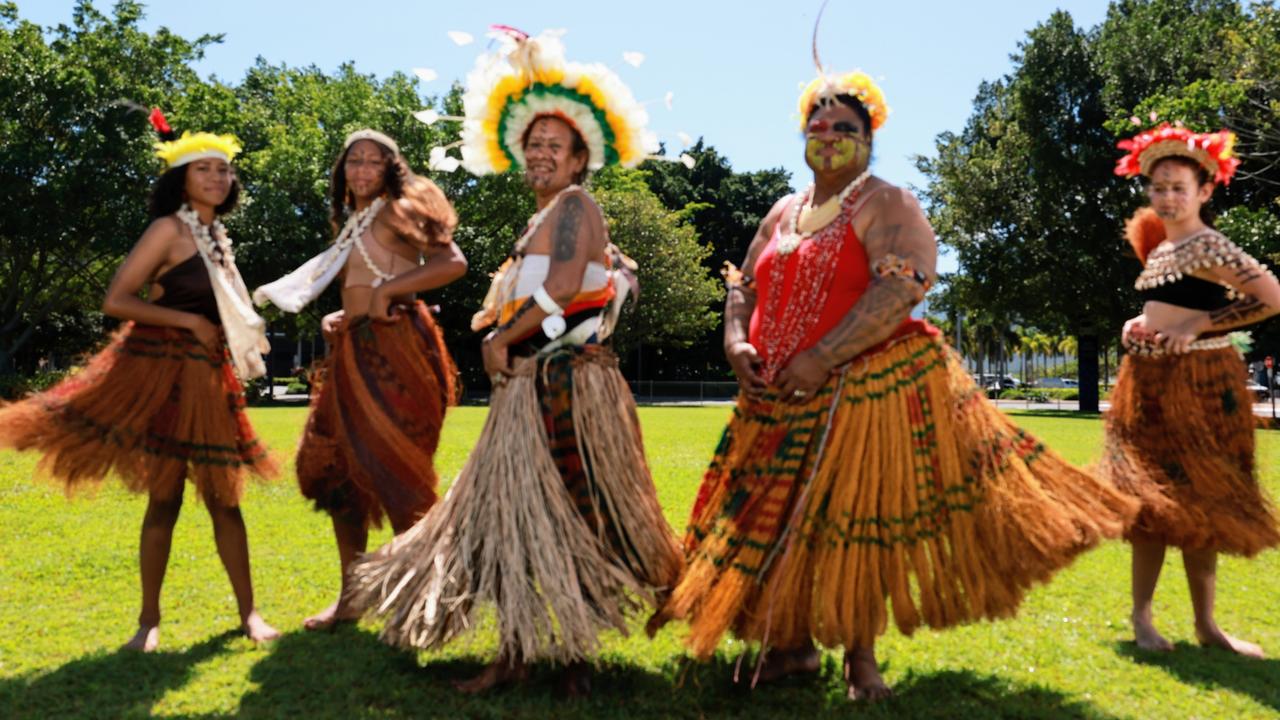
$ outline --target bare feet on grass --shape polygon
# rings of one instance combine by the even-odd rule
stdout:
[[[358,622],[360,614],[339,600],[333,603],[318,613],[309,617],[304,620],[304,628],[309,631],[334,630],[338,625]]]
[[[158,649],[159,639],[159,627],[154,626],[140,626],[135,634],[126,644],[122,646],[123,650],[135,651],[147,653],[153,652]]]
[[[873,649],[860,647],[846,651],[844,659],[844,676],[847,686],[847,697],[851,700],[864,700],[868,702],[877,702],[893,696],[893,691],[884,681],[879,672]]]
[[[1159,652],[1168,652],[1173,650],[1173,644],[1163,637],[1156,629],[1151,618],[1135,614],[1131,619],[1135,635],[1135,642],[1138,648],[1146,651]]]
[[[1261,659],[1265,657],[1263,650],[1256,644],[1236,638],[1225,633],[1215,626],[1205,629],[1197,628],[1196,634],[1201,645],[1207,647],[1218,647],[1243,656]]]
[[[737,681],[755,682],[768,684],[793,675],[812,674],[817,673],[820,668],[821,656],[816,647],[809,645],[805,647],[790,649],[780,649],[772,648],[765,651],[765,657],[759,667],[759,674],[756,676],[754,664],[746,678],[737,677]]]
[[[248,638],[256,644],[268,643],[280,638],[280,632],[271,626],[255,610],[243,619],[241,629]]]
[[[515,662],[500,658],[486,667],[480,674],[470,679],[453,683],[455,689],[463,693],[472,695],[482,693],[497,687],[525,681],[529,674],[528,666],[521,662]]]

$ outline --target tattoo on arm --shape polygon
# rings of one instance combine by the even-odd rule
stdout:
[[[510,319],[496,328],[495,335],[501,334],[509,329],[513,326],[527,313],[536,305],[536,301],[532,298],[528,298],[515,312]]]
[[[1255,264],[1246,264],[1236,269],[1235,278],[1236,282],[1242,285],[1257,279],[1261,279],[1263,276],[1261,268]]]
[[[562,205],[557,223],[553,231],[553,249],[552,256],[555,261],[566,261],[572,259],[577,252],[578,233],[584,209],[584,202],[577,194],[570,194],[561,201]]]
[[[749,334],[749,323],[756,304],[756,295],[755,291],[744,286],[734,286],[729,289],[726,295],[725,340],[726,346],[746,340]]]
[[[1213,310],[1209,314],[1212,327],[1216,329],[1223,329],[1237,327],[1248,322],[1257,317],[1266,313],[1267,305],[1249,294],[1239,300],[1217,310]]]
[[[828,364],[834,367],[850,360],[889,338],[918,302],[917,291],[913,283],[895,278],[878,278],[872,282],[864,294],[849,312],[813,349]]]

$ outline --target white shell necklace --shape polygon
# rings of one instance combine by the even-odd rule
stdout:
[[[235,261],[232,245],[221,222],[215,217],[211,225],[207,226],[202,223],[197,212],[188,205],[184,203],[178,211],[177,216],[189,229],[197,246],[197,249],[215,265],[224,269],[233,266]]]
[[[555,207],[562,196],[569,192],[580,189],[579,185],[571,184],[557,193],[544,208],[540,210],[531,217],[525,231],[516,242],[514,255],[522,255],[529,241],[536,233],[547,217]]]
[[[346,249],[355,244],[359,249],[363,260],[377,278],[379,283],[386,279],[380,269],[374,265],[365,248],[363,242],[356,242],[371,225],[376,218],[378,212],[385,203],[383,197],[377,197],[369,206],[349,217],[333,244],[341,251]],[[310,278],[310,282],[315,283],[341,255],[336,253],[330,256],[329,261],[317,267]]]
[[[802,241],[810,237],[814,233],[808,232],[801,233],[798,229],[800,215],[803,208],[811,204],[816,186],[811,183],[805,193],[803,202],[797,202],[793,203],[789,226],[789,230],[780,237],[776,247],[778,254],[785,256],[796,250]],[[849,196],[858,191],[871,178],[872,172],[869,168],[844,187],[837,196],[837,204],[842,206]]]

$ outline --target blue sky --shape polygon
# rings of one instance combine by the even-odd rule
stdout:
[[[230,81],[238,80],[259,55],[273,63],[314,64],[327,71],[350,59],[360,71],[377,75],[427,66],[440,75],[422,90],[435,94],[466,73],[485,42],[483,34],[490,23],[505,23],[535,33],[548,28],[567,28],[564,40],[570,59],[604,62],[618,71],[641,100],[653,99],[650,124],[670,148],[679,148],[678,132],[705,137],[741,171],[785,166],[797,185],[807,184],[795,107],[800,84],[814,76],[809,39],[819,0],[759,2],[645,0],[637,3],[564,1],[314,0],[218,0],[214,2],[160,0],[147,4],[146,28],[165,26],[189,38],[204,33],[224,33],[225,43],[211,48],[198,69]],[[978,3],[830,0],[819,39],[825,65],[834,69],[862,68],[880,81],[893,112],[876,139],[876,172],[894,183],[923,184],[911,163],[912,155],[931,153],[937,133],[962,128],[979,82],[1005,74],[1024,33],[1059,7],[1071,13],[1078,26],[1091,27],[1105,18],[1105,0],[1027,0]],[[17,0],[21,16],[46,26],[70,21],[74,0]],[[445,34],[451,30],[469,31],[478,41],[459,48]],[[623,51],[639,51],[647,57],[638,69],[622,61]],[[666,92],[674,92],[674,109],[668,112],[661,101]],[[99,0],[98,9],[109,10],[111,4]]]
[[[434,69],[440,78],[421,87],[426,95],[442,93],[453,79],[464,77],[485,44],[484,32],[493,23],[509,24],[535,34],[549,28],[566,28],[564,41],[569,59],[605,63],[618,72],[641,101],[650,100],[651,126],[670,149],[680,149],[679,133],[705,138],[741,170],[786,167],[798,188],[808,183],[796,107],[799,90],[815,74],[809,43],[819,0],[773,2],[714,0],[646,0],[631,3],[571,0],[468,0],[444,2],[440,0],[158,0],[147,4],[146,29],[165,26],[182,35],[224,34],[224,42],[209,49],[199,71],[237,82],[259,55],[274,64],[315,65],[328,72],[351,60],[359,71],[380,76],[421,67]],[[879,81],[893,112],[875,140],[875,172],[892,183],[924,185],[910,158],[932,153],[937,133],[963,128],[979,83],[1005,74],[1026,32],[1059,8],[1070,12],[1078,27],[1090,28],[1105,19],[1106,0],[1029,0],[968,3],[941,2],[830,0],[818,39],[824,64],[831,70],[863,69]],[[17,0],[22,18],[47,26],[70,21],[74,0]],[[477,42],[461,48],[448,38],[449,30],[471,33]],[[644,53],[645,61],[636,69],[622,60],[624,51]],[[955,260],[943,254],[938,270],[954,271]],[[673,110],[667,111],[662,101],[667,92],[674,93]],[[99,0],[95,6],[109,12],[110,3]]]

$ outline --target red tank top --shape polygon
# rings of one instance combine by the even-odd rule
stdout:
[[[845,317],[863,295],[870,283],[871,277],[868,257],[853,227],[852,217],[847,214],[832,222],[841,223],[844,235],[842,239],[828,233],[803,242],[792,252],[784,256],[777,249],[783,226],[787,223],[793,206],[789,203],[776,224],[770,240],[755,263],[756,304],[750,321],[749,340],[768,367],[781,368],[794,355],[814,346]],[[821,252],[820,243],[842,242],[834,261],[834,271],[815,273],[818,277],[825,278],[825,299],[820,307],[808,308],[808,312],[817,314],[816,322],[810,317],[807,329],[792,351],[772,362],[768,359],[769,347],[780,346],[784,349],[792,343],[776,338],[766,338],[765,319],[768,308],[774,308],[773,322],[767,323],[776,333],[784,324],[781,315],[786,313],[794,297],[804,289],[796,287],[801,266],[811,263]],[[895,331],[891,339],[913,333],[930,331],[930,326],[922,321],[908,318]],[[776,263],[784,263],[779,275]],[[795,196],[791,202],[801,202],[800,196]],[[780,297],[771,302],[774,293],[780,293]]]

